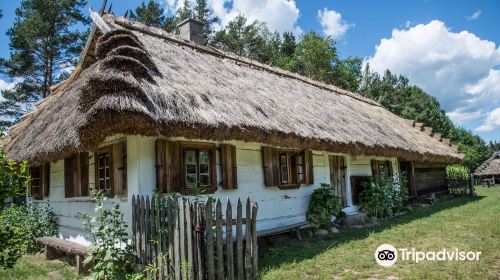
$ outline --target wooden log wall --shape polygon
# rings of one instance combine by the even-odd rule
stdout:
[[[209,199],[205,202],[190,201],[181,197],[177,198],[166,197],[132,196],[132,244],[135,251],[137,265],[145,270],[151,276],[156,279],[257,279],[258,265],[258,250],[256,228],[258,204],[247,199],[244,206],[239,198],[237,204],[233,206],[228,199],[224,210],[220,200]],[[233,220],[233,208],[236,208],[236,218]]]

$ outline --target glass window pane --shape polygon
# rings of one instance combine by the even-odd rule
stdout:
[[[189,174],[196,174],[196,165],[194,164],[187,164],[186,169],[186,173]]]
[[[195,187],[196,185],[196,175],[190,174],[189,173],[186,177],[186,186],[189,187]]]
[[[299,155],[297,156],[296,157],[296,163],[298,164],[302,164],[302,157],[303,156]]]
[[[209,175],[200,175],[200,186],[209,186]]]
[[[196,151],[187,151],[186,154],[185,159],[187,164],[188,163],[194,164],[196,163],[195,152]]]
[[[209,173],[209,165],[207,164],[200,164],[200,174],[203,173]]]
[[[288,173],[287,158],[286,154],[281,154],[280,157],[280,164],[281,182],[284,183],[288,183]]]
[[[199,154],[199,161],[201,165],[203,163],[208,164],[209,162],[209,155],[207,151],[200,151]]]
[[[304,180],[304,175],[302,174],[298,174],[298,178],[299,182],[303,182]]]

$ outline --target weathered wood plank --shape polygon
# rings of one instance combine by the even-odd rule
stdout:
[[[179,206],[177,201],[173,199],[173,209],[175,221],[174,236],[174,254],[173,252],[174,260],[174,268],[175,278],[176,280],[180,280],[181,278],[181,265],[180,250],[180,246],[179,242],[180,238],[180,233],[179,212]]]
[[[216,204],[216,234],[217,262],[217,273],[218,279],[223,280],[224,278],[224,255],[223,244],[222,217],[222,209],[221,202],[218,198]]]
[[[188,274],[188,278],[190,279],[194,279],[194,261],[193,256],[192,235],[192,225],[191,208],[191,204],[189,200],[187,200],[184,205],[185,209],[186,229],[187,236],[186,234],[187,244],[187,258],[188,270],[189,270]]]
[[[245,271],[246,279],[252,279],[252,268],[251,249],[251,242],[252,244],[251,235],[251,223],[248,221],[251,221],[251,211],[250,200],[251,199],[247,198],[246,207],[246,212],[247,222],[245,226]]]
[[[236,247],[237,253],[237,279],[244,279],[244,269],[243,252],[242,219],[242,206],[241,201],[238,197],[237,208],[237,219],[236,227],[237,243]]]
[[[225,277],[229,280],[233,280],[234,278],[234,261],[233,244],[232,223],[227,223],[226,226],[226,247],[227,269],[227,277]],[[232,207],[229,199],[227,200],[226,209],[226,220],[231,221],[232,221]]]
[[[204,214],[203,209],[204,211],[203,203],[195,203],[197,211],[196,216],[196,248],[195,253],[196,251],[197,272],[197,276],[199,280],[203,280],[204,279],[203,260],[203,251],[204,245],[203,241],[204,231],[204,225],[203,220]]]
[[[206,226],[206,233],[207,231],[206,238],[206,242],[207,250],[206,248],[207,256],[206,254],[207,267],[208,279],[211,280],[215,279],[214,264],[214,255],[213,240],[212,217],[212,201],[209,199],[206,203],[206,220],[205,218]]]
[[[183,198],[179,196],[177,203],[178,203],[179,215],[178,214],[179,220],[179,242],[180,256],[182,275],[184,275],[187,273],[186,268],[186,253],[185,238],[186,234],[185,221],[185,215]]]
[[[252,203],[251,216],[251,223],[252,229],[251,227],[252,251],[252,274],[254,279],[256,279],[258,274],[258,250],[257,233],[256,226],[257,216],[258,206],[256,202]]]

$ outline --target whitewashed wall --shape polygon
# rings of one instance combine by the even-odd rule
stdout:
[[[306,186],[290,190],[281,190],[276,187],[265,187],[263,174],[261,144],[236,141],[226,142],[236,146],[238,189],[234,190],[224,190],[220,188],[210,196],[218,198],[225,204],[228,198],[235,205],[239,196],[244,201],[248,196],[253,201],[257,201],[259,206],[258,215],[257,230],[260,231],[297,223],[305,221],[305,215],[311,193],[322,183],[330,184],[330,177],[328,153],[320,151],[313,151],[313,161],[314,185]],[[108,208],[112,203],[119,203],[127,222],[131,223],[131,214],[130,199],[132,194],[151,195],[156,186],[155,157],[155,137],[127,136],[127,180],[128,196],[116,197],[107,201]],[[83,244],[88,244],[91,239],[82,227],[81,221],[76,214],[83,211],[92,214],[94,206],[89,197],[69,198],[64,198],[64,160],[51,163],[50,186],[50,198],[44,201],[52,206],[59,217],[60,227],[60,237]],[[347,166],[346,177],[353,175],[371,175],[370,159],[391,160],[393,164],[393,170],[397,170],[397,162],[395,158],[390,158],[359,156],[352,156],[346,155]],[[94,158],[89,159],[89,180],[92,188],[94,184]],[[344,210],[348,212],[356,211],[356,206],[352,206],[350,198],[350,180],[348,179],[346,187],[349,207]],[[216,158],[218,186],[221,180],[220,152],[218,150]],[[124,138],[117,136],[108,138],[103,146]],[[179,137],[171,140],[184,140]]]

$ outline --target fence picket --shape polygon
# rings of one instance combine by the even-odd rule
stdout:
[[[217,271],[218,279],[224,280],[224,265],[223,244],[222,217],[222,209],[221,202],[218,198],[216,204],[216,232],[217,264]]]
[[[214,259],[213,236],[213,231],[212,227],[213,223],[212,212],[212,201],[209,199],[206,204],[206,219],[205,217],[206,229],[207,233],[206,238],[207,250],[206,248],[207,253],[206,257],[207,265],[208,279],[211,280],[215,279],[214,264]]]
[[[188,199],[184,204],[185,208],[186,231],[187,247],[187,253],[188,275],[188,279],[194,279],[194,265],[193,258],[192,237],[192,224],[191,209],[191,205]]]
[[[237,223],[236,227],[237,239],[237,271],[238,279],[244,279],[243,254],[243,239],[242,234],[243,236],[242,229],[242,206],[241,201],[238,197],[237,208]]]
[[[251,227],[252,251],[252,270],[253,278],[255,279],[257,278],[258,270],[257,271],[258,265],[258,249],[256,225],[256,220],[258,208],[258,206],[256,202],[252,203],[251,219],[251,223],[252,229]]]
[[[227,269],[227,277],[225,277],[229,280],[233,280],[234,278],[234,265],[233,240],[232,229],[233,225],[232,220],[232,207],[229,198],[227,199],[226,210],[226,247]]]
[[[246,207],[246,217],[245,232],[246,230],[245,239],[245,243],[246,247],[245,252],[245,271],[246,279],[252,279],[252,270],[251,249],[251,242],[252,244],[251,235],[251,213],[250,200],[251,199],[247,198]]]

